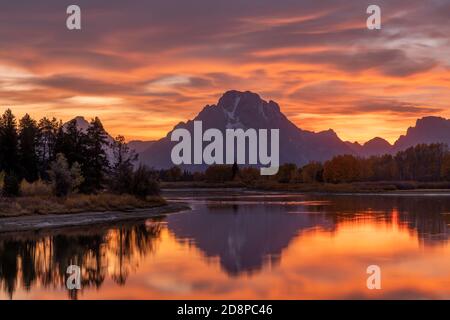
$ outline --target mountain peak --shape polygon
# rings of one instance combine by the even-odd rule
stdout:
[[[405,135],[400,136],[400,138],[395,142],[394,146],[396,151],[398,151],[422,143],[428,144],[429,143],[443,143],[450,144],[450,120],[446,119],[442,117],[432,116],[429,116],[418,119],[414,127],[409,127]]]
[[[218,109],[217,112],[223,114],[227,128],[237,128],[252,127],[259,128],[268,126],[271,122],[275,122],[282,116],[279,105],[272,101],[268,102],[264,100],[257,94],[250,91],[243,91],[232,90],[225,92],[218,102],[217,106],[209,106],[205,107],[204,111],[211,109]]]
[[[450,120],[448,120],[442,117],[434,116],[428,116],[417,119],[415,127],[417,129],[425,129],[423,130],[432,129],[436,127],[434,126],[446,126],[446,127],[450,126]]]
[[[391,146],[391,144],[386,140],[380,137],[376,137],[366,142],[363,146],[368,147],[383,147],[390,148]]]
[[[279,107],[278,104],[271,100],[268,102],[262,99],[259,94],[249,91],[244,91],[230,90],[225,92],[219,100],[217,106],[221,107],[226,110],[230,112],[241,106],[247,107],[260,108],[267,105],[279,111]]]
[[[86,132],[89,127],[89,122],[82,116],[78,116],[76,117],[65,123],[64,123],[63,127],[66,128],[70,122],[71,122],[75,121],[76,125],[76,127],[80,130],[84,132]]]
[[[78,123],[82,124],[83,123],[89,123],[84,116],[77,116],[72,120],[74,120]]]

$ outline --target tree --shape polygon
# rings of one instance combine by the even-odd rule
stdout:
[[[310,163],[302,167],[301,174],[301,178],[302,182],[307,183],[323,182],[323,165],[319,162],[310,162]]]
[[[232,178],[233,180],[238,176],[239,172],[239,168],[236,162],[235,161],[232,167]]]
[[[146,167],[141,165],[134,173],[132,182],[131,187],[131,193],[137,197],[141,198],[145,198],[150,195],[159,195],[160,191],[159,186],[154,176],[154,172]]]
[[[374,156],[369,159],[371,163],[372,169],[372,175],[370,179],[376,181],[387,181],[394,180],[399,178],[398,173],[398,169],[397,164],[395,160],[392,155],[385,155],[381,156]]]
[[[251,184],[258,180],[261,177],[259,169],[252,167],[247,167],[240,169],[239,174],[240,179],[246,184]]]
[[[77,121],[73,119],[63,126],[59,127],[57,135],[56,134],[55,151],[57,153],[63,153],[68,161],[69,165],[71,165],[76,162],[82,165],[85,161],[86,149],[86,134],[82,130],[77,127]]]
[[[232,180],[232,166],[228,165],[211,165],[206,169],[205,174],[205,178],[207,182],[217,183],[221,183]]]
[[[165,172],[165,180],[170,182],[179,181],[181,180],[183,174],[181,168],[177,166],[173,166]]]
[[[18,169],[18,142],[17,127],[16,120],[10,109],[7,109],[0,119],[0,170],[3,170],[7,173],[17,173]]]
[[[39,136],[37,148],[37,153],[39,168],[39,173],[42,178],[47,178],[47,171],[51,162],[55,160],[57,152],[55,146],[56,146],[57,136],[59,131],[63,124],[55,118],[49,119],[45,117],[39,121],[38,126],[39,132]]]
[[[19,134],[18,138],[19,142],[18,149],[20,170],[21,170],[23,178],[24,178],[29,182],[33,182],[37,180],[39,176],[38,173],[38,168],[37,147],[39,136],[39,130],[36,121],[31,118],[27,113],[19,122]]]
[[[20,192],[20,182],[15,173],[13,172],[7,172],[4,178],[3,185],[3,195],[7,197],[14,197],[19,196]]]
[[[427,145],[423,144],[419,144],[414,147],[411,147],[406,150],[397,153],[395,157],[399,171],[400,179],[408,180],[427,181],[438,181],[442,174],[442,169],[441,167],[446,153],[448,153],[447,146],[443,144],[431,144]]]
[[[106,151],[105,150],[108,145],[107,135],[99,118],[95,117],[91,122],[87,131],[86,138],[86,157],[85,161],[82,165],[82,169],[85,180],[82,187],[84,192],[93,192],[102,188],[105,181],[105,177],[109,167]]]
[[[56,160],[50,164],[50,169],[48,173],[50,177],[51,182],[54,195],[58,197],[64,197],[72,192],[76,191],[83,181],[84,180],[81,174],[81,170],[78,163],[74,163],[71,168],[70,168],[66,158],[63,154],[60,153],[56,155]]]
[[[351,155],[339,155],[330,160],[325,163],[324,168],[323,176],[325,181],[335,183],[349,182],[360,181],[362,174],[362,170],[361,163],[360,159],[355,157]]]
[[[111,172],[110,186],[111,190],[117,193],[130,193],[131,186],[133,182],[133,172],[134,162],[137,160],[138,156],[135,151],[130,149],[127,145],[124,137],[119,135],[115,139],[112,145],[112,148],[114,157],[114,161],[112,165]]]
[[[276,176],[277,181],[281,183],[289,183],[293,179],[295,174],[297,170],[297,166],[295,164],[289,163],[288,164],[284,164],[279,167],[279,170]]]
[[[442,162],[441,169],[441,178],[446,181],[450,181],[450,153],[447,153],[444,157]]]

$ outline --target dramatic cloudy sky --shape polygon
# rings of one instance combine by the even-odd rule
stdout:
[[[318,131],[333,128],[341,138],[363,142],[375,136],[381,136],[393,141],[420,117],[428,115],[450,116],[450,0],[320,0],[70,0],[0,0],[0,108],[11,107],[18,117],[27,112],[35,117],[54,116],[66,120],[78,115],[89,118],[98,114],[111,134],[124,134],[129,139],[153,139],[161,137],[177,123],[193,117],[207,104],[214,104],[223,92],[231,89],[256,91],[265,99],[277,101],[287,116],[301,128]],[[82,31],[70,31],[65,28],[66,9],[69,4],[78,4],[82,10]],[[371,4],[378,4],[382,10],[382,31],[371,31],[366,28],[366,8]]]

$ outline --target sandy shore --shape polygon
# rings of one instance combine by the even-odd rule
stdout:
[[[139,220],[190,209],[185,204],[177,203],[170,203],[167,205],[146,209],[142,209],[124,212],[94,212],[67,214],[37,215],[16,217],[4,218],[0,218],[0,233],[36,230],[69,227],[82,226],[112,223],[123,221],[135,220]]]

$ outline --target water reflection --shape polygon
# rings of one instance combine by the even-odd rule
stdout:
[[[425,245],[434,245],[448,240],[450,216],[442,213],[450,212],[450,197],[434,199],[397,196],[357,196],[333,195],[306,197],[295,195],[261,195],[243,196],[228,195],[220,197],[204,197],[206,205],[197,205],[193,211],[183,214],[168,217],[168,228],[179,241],[186,241],[193,244],[205,253],[206,257],[219,257],[222,268],[231,276],[258,271],[266,265],[272,266],[278,263],[282,252],[296,236],[300,235],[303,231],[317,228],[324,232],[333,233],[339,224],[349,221],[355,224],[370,223],[405,226],[412,232],[417,232],[419,241]],[[196,199],[202,199],[198,194]]]
[[[371,298],[448,297],[450,258],[449,232],[450,218],[450,196],[442,195],[429,196],[329,195],[264,194],[238,191],[174,192],[165,194],[175,201],[188,201],[194,210],[168,216],[164,219],[109,226],[0,235],[0,286],[5,298],[128,298],[256,298]],[[383,292],[368,293],[365,287],[365,267],[373,263],[383,265]],[[82,291],[68,291],[65,287],[67,265],[79,265],[82,270]]]
[[[150,222],[146,224],[111,226],[43,232],[42,234],[29,233],[0,235],[0,286],[11,299],[18,286],[22,286],[25,290],[29,290],[33,287],[55,288],[65,288],[67,277],[66,270],[69,265],[76,265],[81,267],[81,285],[83,289],[100,288],[107,276],[120,285],[124,285],[128,276],[137,268],[140,260],[155,250],[157,241],[161,228],[161,224]],[[78,298],[79,290],[67,290],[69,298],[74,299]]]
[[[188,241],[204,252],[207,257],[219,257],[220,263],[223,268],[229,275],[234,276],[244,273],[250,274],[259,270],[265,265],[278,265],[282,251],[287,248],[292,239],[298,235],[304,230],[319,227],[324,230],[330,230],[334,229],[334,223],[324,214],[292,213],[288,211],[286,206],[266,206],[262,204],[241,206],[224,204],[220,205],[197,206],[193,211],[178,215],[169,216],[167,220],[169,229],[179,241]]]

